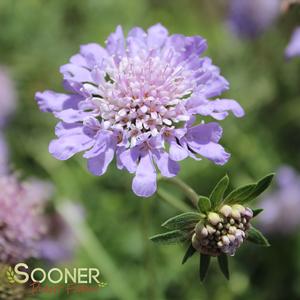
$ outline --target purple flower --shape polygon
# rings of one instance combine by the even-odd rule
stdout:
[[[5,124],[7,119],[11,113],[15,110],[16,106],[16,94],[15,90],[14,85],[7,71],[2,67],[0,67],[0,128],[2,128]]]
[[[288,234],[297,229],[300,224],[300,176],[290,167],[285,166],[280,168],[277,174],[277,189],[267,195],[261,202],[261,207],[266,210],[259,218],[260,226],[266,231],[276,233]]]
[[[230,0],[229,25],[231,30],[238,36],[244,38],[254,38],[266,30],[276,19],[280,12],[280,0]]]
[[[291,39],[288,45],[285,50],[285,55],[288,59],[292,58],[296,56],[300,56],[300,26],[294,30],[294,31],[291,37]]]
[[[16,263],[38,255],[38,242],[46,230],[46,224],[43,215],[44,202],[49,196],[49,186],[42,182],[34,180],[22,183],[18,182],[17,177],[11,176],[1,176],[0,181],[0,263]]]
[[[61,205],[60,211],[52,214],[47,218],[48,228],[47,234],[39,243],[39,254],[40,258],[44,259],[53,263],[65,262],[69,260],[73,257],[77,244],[78,244],[75,237],[71,227],[65,220],[66,217],[72,217],[77,219],[77,222],[84,218],[84,212],[82,207],[78,204],[75,205],[74,203],[68,201]]]
[[[230,110],[237,117],[243,116],[244,112],[238,103],[233,100],[216,98],[230,86],[208,57],[200,57],[207,47],[206,41],[200,36],[187,37],[177,34],[169,36],[166,28],[159,24],[149,28],[147,32],[140,28],[132,28],[126,39],[120,26],[109,37],[104,48],[94,43],[81,46],[80,53],[72,56],[69,63],[60,68],[64,78],[64,87],[69,93],[57,93],[52,91],[38,92],[35,96],[41,110],[45,112],[51,112],[60,120],[55,131],[57,138],[50,143],[49,152],[58,159],[65,160],[79,152],[85,151],[83,156],[87,159],[89,172],[99,176],[104,173],[116,154],[118,168],[127,170],[135,175],[132,185],[133,191],[140,196],[151,196],[156,190],[156,175],[157,167],[164,177],[174,177],[179,171],[179,162],[189,156],[198,159],[205,157],[220,165],[225,164],[230,157],[219,143],[222,133],[221,127],[215,122],[205,123],[201,118],[197,125],[195,116],[209,116],[218,120],[224,119]]]

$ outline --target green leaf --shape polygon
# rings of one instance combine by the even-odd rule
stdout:
[[[192,245],[191,243],[187,250],[183,258],[182,263],[183,265],[191,256],[192,258],[192,256],[196,251],[196,250]]]
[[[256,184],[250,184],[243,186],[234,190],[225,198],[224,203],[227,204],[233,204],[242,202],[249,197],[255,188],[256,186]]]
[[[168,229],[186,229],[195,226],[198,221],[199,223],[199,221],[201,217],[199,213],[193,212],[188,212],[173,217],[169,219],[162,224],[162,226]]]
[[[204,196],[200,196],[198,202],[198,206],[199,208],[202,213],[205,213],[211,210],[211,203],[210,199]]]
[[[237,189],[233,191],[226,197],[225,202],[225,203],[230,204],[238,203],[243,204],[251,201],[255,199],[256,198],[268,188],[271,183],[274,176],[274,172],[264,177],[256,183],[254,184],[250,184]]]
[[[261,212],[265,210],[263,209],[255,209],[251,210],[253,211],[253,217],[255,217],[261,213]]]
[[[272,174],[267,175],[257,182],[255,189],[253,190],[247,200],[246,198],[244,202],[247,202],[252,200],[256,198],[266,190],[270,185],[274,176],[274,173],[270,173]]]
[[[187,240],[188,236],[187,234],[179,230],[176,230],[172,231],[155,235],[149,238],[151,240],[156,243],[165,244],[172,244],[179,243],[183,242]]]
[[[201,253],[200,258],[200,264],[199,271],[200,281],[203,282],[206,276],[210,263],[211,256],[207,255]]]
[[[267,247],[271,246],[270,245],[267,239],[259,230],[252,226],[248,231],[247,234],[248,232],[247,240],[261,246]]]
[[[223,200],[223,197],[225,192],[227,188],[229,183],[229,179],[227,175],[225,175],[217,184],[213,190],[209,198],[210,198],[211,202],[211,205],[213,209],[217,207]]]
[[[220,269],[226,278],[227,279],[229,280],[230,278],[228,263],[228,258],[226,254],[222,253],[219,257],[218,255],[218,262]]]

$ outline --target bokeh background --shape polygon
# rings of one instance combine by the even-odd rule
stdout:
[[[300,170],[300,58],[287,61],[284,57],[284,50],[289,41],[291,33],[300,17],[299,8],[295,7],[287,13],[281,14],[265,32],[253,39],[240,38],[230,31],[227,23],[228,1],[194,0],[51,0],[0,0],[0,64],[6,66],[15,82],[18,98],[18,107],[4,133],[10,150],[10,162],[12,169],[18,171],[24,178],[33,176],[53,183],[56,191],[51,201],[58,207],[67,199],[81,205],[85,211],[83,222],[70,217],[78,242],[78,246],[71,261],[64,263],[70,266],[99,267],[108,286],[96,292],[72,295],[69,299],[140,299],[158,300],[169,299],[206,300],[256,299],[267,300],[300,299],[300,235],[297,230],[283,234],[269,233],[272,248],[258,248],[249,244],[243,246],[234,258],[230,259],[231,281],[225,281],[214,262],[205,283],[201,284],[198,277],[198,258],[195,254],[183,267],[180,263],[185,249],[180,246],[159,246],[152,244],[148,237],[160,231],[160,224],[166,219],[178,213],[178,209],[156,197],[141,199],[135,196],[131,190],[131,176],[126,172],[120,172],[112,163],[106,175],[97,178],[87,172],[84,160],[78,155],[65,162],[55,160],[48,152],[48,143],[54,136],[55,120],[52,115],[41,113],[34,100],[34,92],[49,89],[62,91],[59,66],[67,62],[70,56],[78,51],[79,45],[91,42],[103,43],[108,35],[121,23],[126,33],[133,26],[148,27],[158,22],[167,27],[170,33],[181,33],[187,35],[201,35],[207,39],[209,47],[207,53],[220,68],[231,84],[231,89],[225,96],[239,101],[246,111],[246,116],[241,119],[230,117],[223,121],[224,134],[222,142],[232,155],[230,162],[221,168],[206,160],[198,162],[187,160],[181,163],[180,177],[188,182],[200,194],[207,195],[218,179],[226,173],[230,175],[232,188],[256,180],[267,173],[275,171],[283,164]],[[185,196],[168,182],[160,185],[178,200],[186,201]],[[39,295],[33,299],[68,299],[65,294],[55,295]]]

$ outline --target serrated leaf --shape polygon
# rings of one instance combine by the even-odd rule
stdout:
[[[251,242],[261,246],[268,247],[270,246],[270,244],[267,239],[259,230],[252,226],[251,227],[247,233],[247,240]]]
[[[199,271],[200,281],[203,282],[206,276],[210,263],[211,257],[208,255],[206,255],[201,253],[200,258],[200,262]]]
[[[192,258],[192,256],[196,251],[196,250],[192,245],[191,243],[187,250],[183,258],[182,263],[183,265],[191,256]]]
[[[260,213],[264,211],[264,209],[252,209],[253,213],[253,217],[255,217],[260,214]]]
[[[179,230],[173,230],[175,231],[171,231],[164,233],[155,235],[149,238],[151,240],[156,243],[165,244],[171,244],[180,243],[186,241],[188,237],[187,233],[185,233]]]
[[[199,223],[199,221],[201,217],[199,213],[193,212],[188,212],[173,217],[169,219],[162,224],[162,226],[168,229],[180,229],[182,230],[195,226],[198,221]]]
[[[198,205],[199,209],[202,213],[205,213],[211,210],[211,203],[210,199],[204,196],[200,196],[198,201]]]
[[[250,184],[243,186],[234,190],[225,198],[224,203],[227,204],[233,204],[242,202],[249,197],[255,188],[256,186],[256,184]]]
[[[227,279],[229,280],[230,278],[228,263],[228,258],[226,254],[222,253],[219,257],[218,255],[218,262],[220,269],[226,278]]]
[[[227,175],[225,175],[217,184],[213,190],[210,196],[211,205],[213,209],[217,207],[223,200],[224,194],[227,188],[229,183],[229,179]]]

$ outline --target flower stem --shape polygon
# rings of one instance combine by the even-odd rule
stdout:
[[[198,206],[199,195],[186,183],[184,181],[177,177],[174,177],[169,179],[169,181],[173,183],[179,187],[189,199],[193,206],[197,208]]]
[[[180,188],[190,201],[193,206],[197,208],[198,208],[198,204],[199,196],[190,186],[181,179],[177,177],[173,177],[171,178],[167,178],[168,180],[176,185]],[[166,179],[165,177],[160,176],[159,175],[158,180]],[[159,193],[158,194],[162,192],[160,188],[157,193]],[[176,206],[178,206],[178,202],[180,201],[176,201]],[[170,199],[169,198],[167,202],[171,203]],[[173,200],[172,202],[174,202],[174,198]],[[173,203],[172,203],[170,204],[175,204]],[[187,207],[186,204],[185,207]],[[187,208],[183,209],[186,210],[186,209]]]
[[[157,195],[163,200],[174,207],[175,208],[180,210],[184,212],[186,212],[190,211],[190,210],[189,206],[182,202],[162,188],[159,188],[157,191]]]

